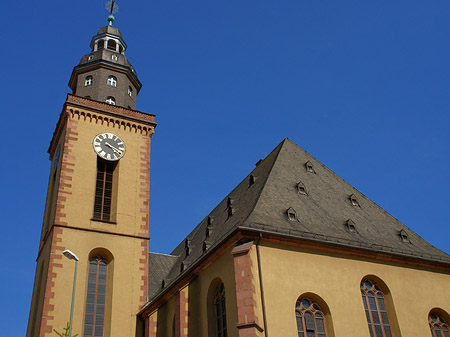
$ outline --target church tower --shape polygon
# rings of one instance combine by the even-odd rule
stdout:
[[[48,150],[51,163],[46,203],[38,254],[36,272],[27,332],[27,337],[55,336],[54,329],[61,333],[69,321],[72,301],[72,286],[76,272],[76,289],[73,301],[73,314],[72,335],[86,336],[123,337],[136,335],[136,314],[146,302],[148,285],[148,272],[150,144],[155,125],[155,116],[136,110],[136,101],[141,85],[136,72],[125,56],[127,46],[119,30],[112,25],[114,19],[111,14],[108,26],[100,28],[90,43],[91,52],[83,56],[79,64],[74,67],[69,83],[72,93],[67,96]],[[77,262],[62,255],[65,250],[70,250],[78,258]]]

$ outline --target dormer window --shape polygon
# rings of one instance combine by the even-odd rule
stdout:
[[[307,195],[308,195],[308,193],[304,184],[300,181],[301,182],[298,182],[297,186],[297,190],[298,194]]]
[[[313,165],[310,161],[308,161],[305,163],[305,167],[307,171],[307,172],[314,173],[315,173],[315,171]]]
[[[352,205],[353,206],[357,207],[361,207],[358,200],[354,194],[351,194],[349,198]]]
[[[290,221],[296,221],[297,219],[297,214],[295,210],[291,207],[286,211],[287,216]]]
[[[117,78],[113,76],[109,76],[107,80],[107,83],[108,85],[116,87],[117,85]]]
[[[132,88],[130,85],[128,88],[128,94],[131,98],[132,96]]]
[[[358,232],[356,228],[356,224],[350,219],[349,218],[345,224],[345,228],[346,228],[348,232],[353,233],[358,233]]]
[[[92,85],[93,79],[93,77],[91,76],[87,76],[85,80],[85,86],[89,86]]]
[[[116,101],[114,97],[110,96],[108,96],[106,100],[106,103],[112,105],[116,105]]]
[[[113,61],[117,61],[118,59],[117,55],[112,55],[111,58]]]
[[[408,233],[403,229],[401,231],[400,229],[399,235],[402,241],[402,242],[407,243],[411,243],[411,241],[410,241]]]

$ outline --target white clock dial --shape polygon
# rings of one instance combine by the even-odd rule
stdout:
[[[94,150],[100,158],[110,161],[116,161],[120,159],[124,156],[126,149],[124,141],[119,137],[112,133],[102,133],[95,136],[93,142],[93,146]]]

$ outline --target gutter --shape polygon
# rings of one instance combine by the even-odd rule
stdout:
[[[259,245],[262,237],[262,233],[260,231],[258,240],[256,244],[257,258],[258,267],[259,279],[260,286],[261,298],[263,314],[264,329],[265,333],[265,337],[269,337],[268,332],[267,323],[266,316],[267,318],[266,312],[265,299],[263,283],[261,262]]]

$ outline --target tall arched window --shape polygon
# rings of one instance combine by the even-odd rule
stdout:
[[[225,291],[224,284],[221,282],[216,289],[214,300],[215,317],[216,325],[216,337],[227,337],[226,315],[225,296]]]
[[[301,337],[326,337],[325,318],[324,314],[317,303],[307,298],[299,298],[296,303],[296,310],[295,308],[297,326],[298,336]]]
[[[370,280],[366,279],[361,282],[360,287],[368,325],[371,337],[392,337],[392,332],[388,315],[386,303],[383,291],[381,289],[378,285]]]
[[[108,77],[107,82],[108,85],[116,87],[117,85],[117,78],[111,75],[111,76]]]
[[[89,260],[89,270],[86,303],[84,330],[84,337],[99,337],[103,336],[105,316],[105,304],[107,280],[107,263],[106,259],[100,256],[95,256]]]
[[[450,337],[450,329],[449,325],[445,322],[443,318],[437,314],[433,312],[432,311],[429,315],[429,323],[431,331],[432,336],[435,337]]]
[[[93,77],[91,76],[87,76],[85,80],[85,86],[89,86],[92,85]]]

